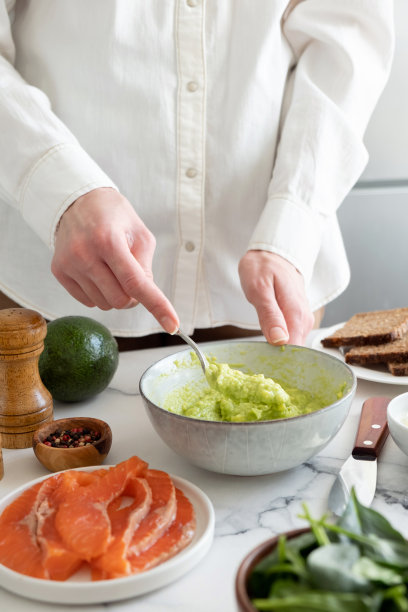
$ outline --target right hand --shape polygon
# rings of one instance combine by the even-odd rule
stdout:
[[[308,334],[313,327],[314,319],[308,302],[303,277],[297,269],[288,261],[277,254],[261,250],[249,250],[242,258],[239,264],[239,273],[243,290],[248,300],[256,309],[262,331],[267,341],[272,344],[284,344],[289,342],[293,344],[304,345]]]
[[[89,307],[96,306],[103,310],[128,308],[141,303],[148,309],[167,332],[173,333],[179,328],[179,319],[171,303],[153,281],[152,263],[155,246],[155,238],[140,219],[127,199],[112,188],[98,188],[87,193],[76,200],[62,216],[56,235],[55,250],[51,265],[51,271],[68,292],[81,303]]]

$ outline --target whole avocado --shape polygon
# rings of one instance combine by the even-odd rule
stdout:
[[[119,354],[117,342],[111,333],[105,326],[91,318],[82,316],[64,316],[48,323],[46,337],[44,341],[44,350],[39,359],[39,373],[44,384],[50,392],[54,399],[64,402],[79,402],[98,394],[106,388],[113,377],[118,365]]]

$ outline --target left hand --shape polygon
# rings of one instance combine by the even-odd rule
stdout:
[[[282,257],[274,253],[260,250],[250,250],[241,259],[239,265],[239,273],[242,287],[247,299],[256,308],[262,332],[269,343],[279,345],[288,343],[300,345],[304,344],[307,336],[313,327],[314,318],[307,299],[303,276],[292,264]]]

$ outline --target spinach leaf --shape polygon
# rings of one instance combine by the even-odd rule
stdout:
[[[358,575],[376,583],[381,583],[388,586],[399,585],[401,584],[401,574],[397,571],[389,567],[384,566],[365,556],[361,556],[352,567],[353,574]]]
[[[374,535],[381,538],[398,542],[406,542],[401,533],[395,530],[384,516],[371,508],[363,506],[359,501],[353,487],[348,504],[343,514],[338,520],[337,525],[356,534],[367,535]]]
[[[310,591],[288,596],[284,598],[258,599],[254,599],[252,603],[258,611],[265,611],[284,610],[292,612],[379,612],[382,598],[377,595],[371,597],[367,595],[348,593],[333,593],[321,591]]]
[[[309,554],[307,560],[307,564],[314,586],[318,588],[339,592],[364,592],[368,593],[373,591],[373,587],[369,579],[368,579],[360,573],[354,571],[354,567],[360,557],[360,549],[354,544],[339,543],[319,547]]]
[[[371,557],[376,561],[397,569],[404,570],[408,570],[408,542],[403,542],[391,541],[383,538],[379,538],[375,536],[370,536],[368,542],[363,545],[363,550],[366,555]]]
[[[408,611],[408,607],[407,590],[405,585],[400,585],[391,588],[385,591],[383,596],[384,598],[384,612],[404,612]]]
[[[310,551],[317,546],[315,538],[312,533],[307,532],[289,540],[282,536],[279,538],[279,542],[272,552],[256,565],[249,578],[248,585],[248,591],[250,596],[265,597],[268,595],[273,580],[281,576],[291,575],[300,576],[304,575],[305,564],[301,560],[306,558]]]
[[[353,490],[350,500],[344,513],[337,523],[332,523],[326,515],[317,520],[311,516],[306,505],[304,505],[304,517],[310,525],[310,531],[289,540],[280,537],[278,546],[260,563],[255,567],[249,580],[249,593],[256,610],[286,610],[292,612],[408,612],[408,544],[402,535],[379,513],[362,505]]]
[[[290,596],[299,595],[303,593],[310,592],[310,587],[307,583],[296,582],[292,579],[284,579],[277,579],[273,584],[271,590],[269,594],[269,599],[278,598],[284,598]]]

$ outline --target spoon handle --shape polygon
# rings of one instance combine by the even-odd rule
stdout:
[[[179,329],[177,333],[186,343],[190,345],[195,352],[199,360],[204,373],[205,374],[208,363],[206,358],[197,345],[190,337],[186,335]]]

